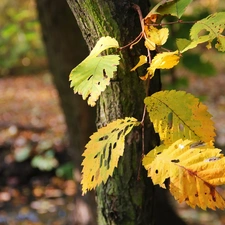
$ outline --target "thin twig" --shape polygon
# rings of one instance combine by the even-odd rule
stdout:
[[[190,21],[176,20],[178,21],[174,21],[162,23],[155,23],[157,24],[152,23],[151,26],[162,26],[162,27],[166,25],[179,24],[194,24],[198,21]]]
[[[142,31],[133,41],[126,45],[119,48],[119,50],[121,50],[130,46],[130,48],[131,48],[141,40],[143,36],[143,35]]]

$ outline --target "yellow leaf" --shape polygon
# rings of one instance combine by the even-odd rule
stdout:
[[[170,190],[172,195],[180,202],[186,201],[186,203],[193,207],[197,206],[203,209],[209,208],[214,209],[218,208],[222,209],[225,208],[225,201],[216,190],[216,186],[225,184],[225,178],[224,167],[225,159],[220,150],[215,148],[209,144],[205,143],[188,140],[183,141],[181,139],[169,146],[161,146],[156,148],[154,153],[148,153],[143,160],[143,164],[148,171],[148,175],[152,178],[153,183],[162,186],[168,177],[170,181]],[[154,156],[156,158],[152,160]]]
[[[112,176],[114,169],[118,164],[119,157],[123,155],[125,142],[125,136],[131,131],[134,126],[138,126],[140,123],[134,118],[127,117],[124,119],[119,119],[109,124],[105,127],[99,129],[98,132],[94,133],[90,138],[91,139],[85,147],[87,148],[83,154],[84,158],[85,157],[82,163],[83,167],[82,174],[83,172],[83,177],[81,182],[83,194],[90,190],[94,188],[103,182],[104,183],[106,182],[109,176]]]
[[[178,64],[179,62],[180,56],[178,55],[178,51],[173,51],[175,52],[170,52],[158,53],[153,59],[150,66],[147,70],[148,70],[148,76],[153,77],[156,69],[168,69],[172,68]]]
[[[146,35],[147,38],[145,44],[147,48],[148,46],[152,49],[149,50],[155,50],[155,48],[153,49],[151,48],[155,45],[162,45],[166,42],[168,38],[169,32],[168,28],[164,28],[158,29],[157,28],[153,26],[148,26],[150,27],[145,27],[145,31]]]
[[[145,43],[145,47],[152,51],[154,51],[156,48],[156,44],[148,38],[146,38]]]
[[[140,57],[139,55],[139,61],[136,66],[131,69],[131,71],[134,71],[139,67],[145,64],[146,62],[147,64],[147,57],[145,55],[141,55]]]
[[[207,107],[203,104],[196,98],[194,96],[183,91],[173,91],[164,91],[158,92],[149,97],[145,98],[144,102],[150,115],[150,118],[154,125],[155,131],[158,132],[162,141],[167,144],[170,144],[177,140],[181,138],[186,139],[196,140],[200,140],[206,142],[213,140],[215,136],[214,127],[211,117],[207,110]]]

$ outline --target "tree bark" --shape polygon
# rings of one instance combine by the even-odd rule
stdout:
[[[141,143],[141,130],[136,129],[127,136],[124,156],[120,159],[118,167],[114,172],[113,177],[109,179],[105,185],[101,185],[97,189],[98,213],[98,225],[144,225],[151,224],[166,225],[169,221],[162,221],[158,216],[156,205],[157,200],[156,191],[147,175],[146,171],[141,166],[141,158],[142,154]],[[80,27],[89,49],[92,49],[95,44],[100,37],[108,35],[117,39],[120,46],[125,45],[133,40],[141,31],[141,27],[137,13],[132,7],[132,3],[138,4],[141,8],[144,14],[147,14],[149,7],[149,2],[146,0],[83,0],[67,0],[68,3]],[[137,61],[139,56],[143,50],[140,44],[132,50],[127,49],[121,52],[121,61],[117,73],[106,90],[102,94],[97,106],[97,127],[101,127],[114,120],[128,116],[132,116],[141,121],[144,106],[143,101],[146,92],[144,83],[139,79],[139,75],[145,75],[140,70],[135,73],[130,71]],[[147,123],[145,129],[146,152],[155,147],[159,142],[158,136],[153,129],[151,123]],[[151,81],[150,92],[160,91],[161,86],[159,73]],[[172,210],[165,201],[164,205],[172,211],[169,223],[179,224],[183,224],[181,220],[174,214]]]
[[[75,167],[75,174],[79,174],[74,178],[77,178],[77,183],[80,183],[80,174],[82,158],[82,153],[85,145],[89,139],[90,134],[96,129],[94,120],[96,114],[94,109],[88,107],[86,103],[78,95],[74,95],[73,91],[70,87],[69,80],[69,75],[72,69],[85,58],[88,53],[88,49],[80,30],[66,1],[64,0],[36,0],[37,7],[39,18],[41,24],[44,42],[49,62],[50,70],[53,76],[53,80],[58,92],[62,109],[64,113],[70,143],[69,148],[69,152],[74,163]],[[92,225],[96,224],[96,206],[94,196],[90,194],[82,198],[80,188],[78,188],[78,193],[76,196],[75,202],[77,206],[73,216],[73,220],[72,224]],[[90,218],[82,218],[83,213],[78,211],[81,209],[86,210]]]

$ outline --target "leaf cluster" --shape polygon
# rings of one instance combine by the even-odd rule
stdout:
[[[172,90],[174,91],[162,91],[146,97],[144,101],[147,112],[155,130],[160,135],[161,145],[150,151],[143,159],[143,164],[154,184],[166,188],[165,181],[169,178],[169,190],[178,202],[186,201],[191,207],[212,208],[225,208],[225,201],[215,187],[225,183],[225,174],[223,168],[225,159],[220,150],[214,147],[214,139],[215,135],[214,126],[206,106],[192,95],[185,92]],[[147,81],[153,77],[156,69],[170,69],[178,64],[183,53],[194,48],[199,44],[206,43],[209,49],[212,45],[212,41],[216,39],[215,49],[224,52],[225,44],[223,33],[225,21],[225,12],[213,14],[195,23],[190,30],[190,39],[180,38],[176,40],[177,50],[173,51],[166,50],[162,47],[166,42],[170,32],[165,26],[175,22],[162,23],[162,20],[167,14],[178,18],[177,23],[184,23],[180,19],[186,8],[193,0],[163,0],[154,7],[143,20],[138,6],[134,6],[139,13],[142,30],[139,36],[127,46],[131,47],[144,38],[147,55],[141,55],[137,64],[131,71],[135,70],[142,65],[148,64],[147,73],[139,78]],[[110,123],[105,127],[101,128],[91,136],[84,153],[82,186],[84,193],[107,181],[109,177],[113,175],[114,168],[117,167],[119,158],[123,155],[126,135],[128,135],[135,126],[143,126],[145,115],[144,109],[143,121],[139,121],[134,118],[119,119]],[[104,55],[105,50],[112,48],[121,50],[125,47],[120,47],[115,39],[110,37],[102,37],[86,59],[73,69],[70,75],[71,85],[75,91],[82,95],[84,99],[88,98],[88,104],[94,106],[100,95],[105,89],[116,71],[120,58],[118,54]],[[158,53],[151,59],[151,51]]]

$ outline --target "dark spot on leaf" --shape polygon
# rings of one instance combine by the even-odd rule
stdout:
[[[118,133],[117,138],[117,140],[119,140],[121,135],[123,132],[123,130],[122,130]]]
[[[178,159],[173,159],[175,160],[171,160],[171,162],[175,163],[179,163],[181,161]]]
[[[100,154],[98,153],[97,153],[94,157],[95,160],[98,156]]]
[[[181,132],[184,131],[184,125],[183,124],[179,124],[179,129]]]
[[[111,133],[115,133],[114,132],[119,130],[120,129],[116,128],[112,130]]]
[[[199,142],[192,143],[190,146],[190,148],[195,148],[205,146],[205,143],[201,141],[197,141]]]
[[[100,82],[96,83],[99,85],[100,85]]]
[[[112,143],[110,143],[109,146],[108,150],[111,151],[112,149]]]
[[[171,129],[173,125],[173,114],[171,111],[168,115],[167,122],[168,128]]]
[[[162,152],[158,152],[157,155],[160,155],[161,153]]]
[[[103,153],[102,155],[104,160],[105,157],[106,151],[106,146],[104,146]]]
[[[94,180],[94,176],[92,176],[91,180],[93,183]]]
[[[106,80],[108,77],[106,73],[105,69],[103,69],[103,75]]]
[[[123,132],[124,136],[129,128],[129,126],[126,126]]]
[[[99,141],[107,140],[108,139],[108,135],[106,135],[100,138],[99,137]]]
[[[100,162],[100,169],[102,167],[103,159],[103,155],[101,155]]]
[[[158,170],[155,170],[155,173],[158,174]]]
[[[115,149],[117,145],[116,141],[113,145],[113,149]]]
[[[109,150],[109,153],[107,161],[108,162],[107,167],[108,170],[110,167],[111,156],[111,152],[113,151]]]
[[[88,81],[89,80],[94,76],[92,75],[88,77]]]
[[[196,192],[195,197],[198,197],[198,193],[197,194]]]

